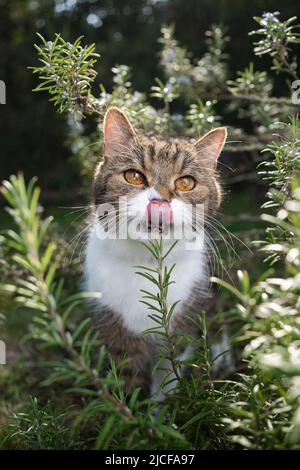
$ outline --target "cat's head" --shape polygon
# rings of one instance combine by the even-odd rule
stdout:
[[[127,118],[119,109],[112,107],[106,113],[103,126],[104,138],[104,156],[95,173],[94,188],[94,202],[97,207],[106,203],[117,205],[120,197],[126,196],[129,216],[135,213],[140,219],[151,219],[149,208],[157,215],[159,222],[162,215],[170,224],[182,223],[182,213],[185,205],[202,205],[204,210],[204,216],[209,216],[215,213],[221,202],[221,190],[216,171],[217,160],[226,140],[227,132],[225,127],[220,127],[212,130],[199,139],[194,141],[177,138],[169,138],[157,136],[150,137],[135,131]]]

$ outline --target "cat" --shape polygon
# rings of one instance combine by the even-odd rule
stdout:
[[[126,210],[129,217],[135,215],[141,223],[146,220],[146,227],[153,222],[148,209],[156,209],[153,226],[161,233],[161,218],[167,219],[166,225],[174,226],[181,225],[185,205],[200,205],[204,211],[204,227],[196,229],[204,233],[204,241],[199,249],[188,249],[184,238],[179,241],[168,256],[168,265],[176,264],[171,276],[173,281],[169,288],[168,301],[170,305],[179,300],[172,315],[171,328],[179,332],[196,334],[195,320],[200,312],[209,284],[209,243],[205,236],[205,221],[215,214],[221,203],[222,193],[216,168],[217,160],[223,148],[227,135],[226,127],[215,128],[197,140],[148,136],[135,130],[124,113],[114,106],[107,110],[103,124],[104,154],[95,171],[93,190],[93,208],[89,218],[89,230],[86,243],[84,267],[87,291],[101,292],[101,298],[95,303],[95,315],[101,338],[116,362],[127,356],[122,372],[125,383],[129,390],[137,386],[150,387],[150,394],[160,402],[175,385],[175,374],[169,374],[165,381],[170,364],[167,359],[152,371],[158,357],[159,335],[141,333],[156,326],[150,317],[151,311],[140,301],[142,297],[141,290],[155,290],[148,280],[136,274],[136,265],[157,267],[152,255],[134,235],[122,239],[99,236],[109,218],[109,210],[104,216],[99,214],[98,207],[118,207],[120,197],[127,198]],[[178,351],[184,359],[189,351]]]

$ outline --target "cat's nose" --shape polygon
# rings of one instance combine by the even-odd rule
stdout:
[[[149,224],[156,226],[161,226],[165,224],[170,224],[173,220],[173,213],[172,208],[168,201],[162,200],[152,199],[148,204],[146,210],[146,218]]]
[[[161,186],[159,187],[155,187],[153,186],[149,188],[148,193],[148,199],[149,201],[156,200],[161,200],[169,202],[171,199],[169,191],[167,188]]]
[[[163,198],[159,192],[158,194],[158,192],[154,187],[150,187],[148,191],[148,197],[149,201],[155,200],[159,200],[163,199]]]

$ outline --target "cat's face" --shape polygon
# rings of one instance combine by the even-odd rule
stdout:
[[[211,131],[198,141],[193,142],[175,138],[153,137],[148,137],[135,132],[124,114],[116,108],[110,108],[106,114],[104,122],[104,159],[98,167],[95,174],[94,189],[94,202],[96,206],[106,203],[117,205],[120,197],[126,196],[128,214],[137,217],[142,221],[146,219],[151,222],[150,208],[156,215],[156,223],[160,223],[162,216],[170,225],[182,224],[184,207],[189,204],[191,208],[201,204],[204,211],[204,216],[211,215],[218,209],[221,201],[221,190],[215,170],[216,162],[225,142],[226,136],[226,128],[218,128]],[[152,213],[152,223],[155,218]]]

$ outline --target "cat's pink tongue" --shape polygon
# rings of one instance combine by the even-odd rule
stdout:
[[[165,224],[170,224],[173,220],[173,212],[171,206],[167,201],[159,200],[153,200],[148,203],[146,211],[146,216],[148,223],[154,226],[159,226]]]

